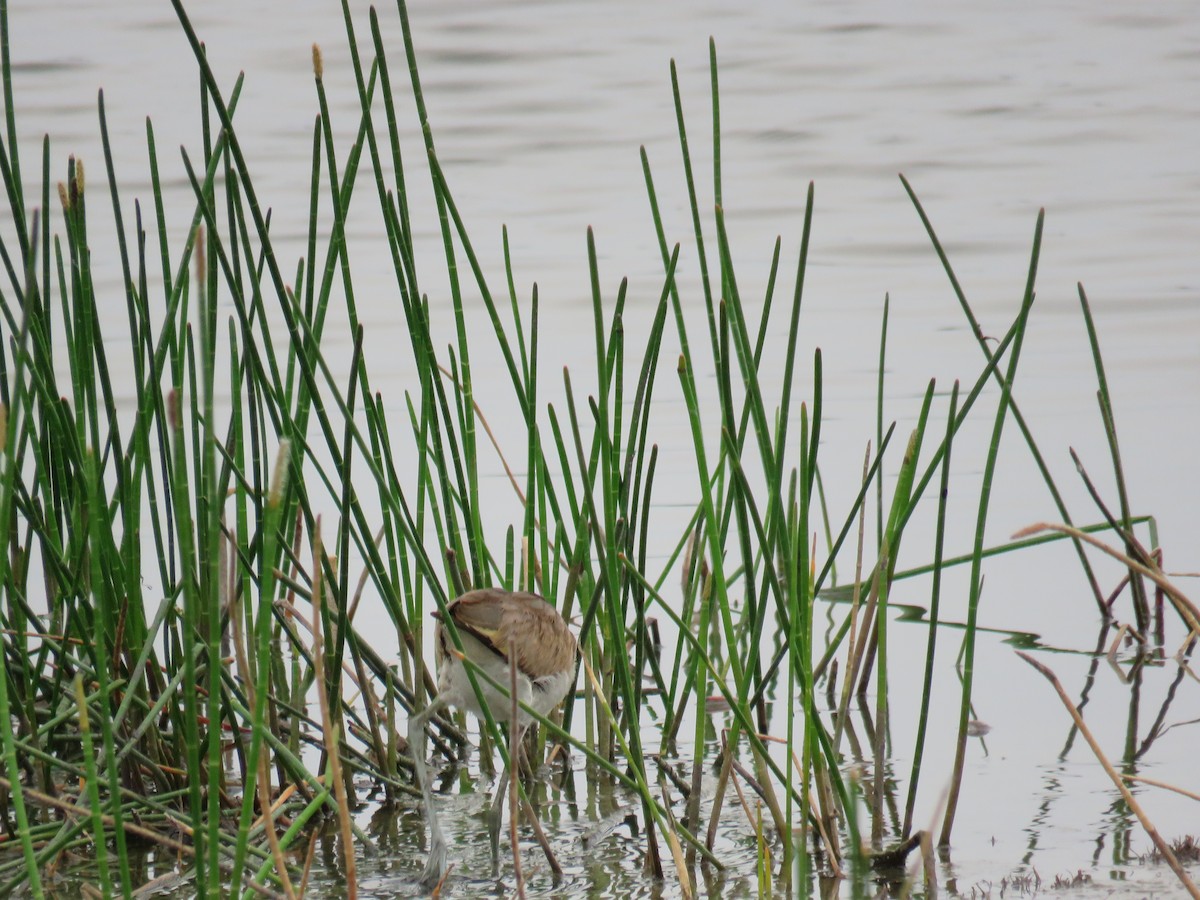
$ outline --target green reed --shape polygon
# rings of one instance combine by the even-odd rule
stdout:
[[[465,589],[491,584],[541,592],[577,623],[587,674],[541,737],[570,745],[589,761],[585,777],[619,782],[641,807],[651,876],[697,882],[697,868],[723,866],[717,835],[723,807],[749,786],[767,812],[750,819],[765,879],[807,893],[820,872],[866,869],[867,856],[909,838],[927,734],[943,570],[972,563],[958,751],[964,753],[983,559],[1043,542],[1040,537],[987,548],[982,539],[1002,425],[1013,416],[1066,521],[1068,515],[1012,393],[1040,249],[1040,219],[1021,309],[999,344],[988,345],[916,193],[903,181],[985,354],[982,368],[944,403],[929,384],[914,428],[897,456],[884,403],[887,303],[881,321],[877,410],[861,483],[848,507],[830,510],[822,482],[823,359],[797,360],[814,199],[811,183],[794,261],[776,240],[763,296],[742,294],[724,215],[716,43],[710,43],[711,198],[702,201],[675,66],[669,71],[705,320],[700,339],[678,284],[680,248],[661,212],[648,153],[640,154],[664,272],[646,332],[626,330],[629,285],[600,277],[595,234],[586,233],[595,359],[553,386],[543,372],[537,289],[519,297],[505,233],[503,288],[492,290],[437,154],[406,9],[398,4],[407,73],[440,230],[442,259],[417,260],[409,193],[411,178],[389,55],[373,8],[363,57],[348,3],[342,3],[359,106],[350,147],[337,146],[319,50],[314,49],[315,110],[304,251],[289,282],[236,127],[241,76],[225,94],[180,0],[172,0],[200,74],[201,153],[180,158],[191,192],[185,237],[173,247],[153,126],[145,129],[153,207],[131,206],[118,185],[101,94],[98,109],[132,361],[131,383],[115,384],[110,363],[118,328],[94,280],[84,165],[72,160],[54,213],[49,140],[44,141],[37,205],[26,202],[12,92],[7,4],[0,0],[0,46],[6,119],[0,163],[12,223],[0,243],[8,283],[0,290],[3,447],[0,517],[11,544],[0,560],[4,673],[0,686],[0,736],[20,859],[0,853],[0,890],[44,895],[43,875],[64,850],[93,842],[100,889],[129,894],[136,886],[132,834],[178,853],[197,894],[290,890],[301,875],[287,854],[322,817],[340,815],[345,854],[358,779],[371,778],[391,804],[413,793],[398,741],[396,707],[412,715],[436,688],[425,654],[427,616]],[[370,377],[345,225],[354,202],[378,204],[416,377],[395,417]],[[903,823],[889,821],[884,805],[892,675],[888,652],[895,582],[934,572],[920,713]],[[479,480],[491,426],[476,401],[474,361],[483,350],[468,341],[467,286],[479,293],[516,407],[524,476],[512,475],[513,514],[482,509]],[[660,571],[650,572],[658,459],[655,400],[677,386],[685,404],[699,494]],[[951,444],[975,403],[994,380],[1001,385],[971,555],[943,557]],[[1120,516],[1090,529],[1116,528],[1133,549],[1135,517],[1127,497],[1095,329],[1080,289],[1120,493]],[[898,568],[911,516],[940,472],[933,560]],[[400,657],[387,662],[354,623],[361,602],[379,603],[394,627]],[[845,744],[853,710],[874,716],[867,782],[849,772]],[[452,331],[446,339],[417,265],[447,275]],[[432,722],[435,748],[452,763],[467,739],[460,715]],[[353,347],[348,363],[326,357],[322,338],[343,308]],[[850,597],[838,625],[824,641],[813,624],[816,605]],[[836,585],[836,562],[856,532],[858,565],[850,585]],[[784,347],[782,379],[771,384],[761,366],[776,340]],[[508,744],[488,713],[483,765]],[[651,622],[660,613],[675,626],[675,643],[658,650]],[[713,741],[713,697],[730,708],[731,725]],[[702,796],[707,766],[720,772],[715,798]],[[651,749],[643,733],[656,720],[662,739]],[[85,779],[86,799],[59,801]],[[675,379],[660,379],[660,364],[675,360]],[[949,841],[953,800],[941,836]]]

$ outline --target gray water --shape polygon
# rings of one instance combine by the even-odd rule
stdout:
[[[821,347],[825,366],[824,478],[838,510],[855,494],[865,442],[872,436],[878,327],[885,292],[891,299],[887,408],[907,433],[928,380],[974,379],[980,359],[940,265],[896,176],[904,172],[923,201],[987,332],[1003,332],[1021,300],[1037,209],[1047,212],[1038,293],[1016,393],[1078,520],[1097,519],[1066,452],[1073,445],[1094,473],[1105,473],[1107,455],[1075,284],[1082,281],[1096,311],[1134,510],[1156,515],[1168,571],[1197,571],[1200,421],[1200,22],[1191,3],[1164,3],[1116,14],[1091,3],[667,3],[448,3],[413,3],[410,12],[429,112],[443,165],[494,289],[503,284],[500,228],[507,223],[519,293],[538,282],[544,373],[593,354],[584,228],[594,227],[606,293],[629,276],[631,335],[657,299],[663,277],[637,151],[644,144],[655,173],[669,238],[686,242],[680,265],[684,292],[699,303],[668,72],[670,57],[678,66],[703,204],[712,203],[707,39],[714,35],[720,60],[724,202],[743,296],[762,293],[775,237],[783,240],[782,291],[790,293],[808,183],[815,182],[816,201],[800,360]],[[1079,739],[1067,751],[1068,723],[1055,695],[996,634],[978,649],[976,713],[993,727],[985,742],[973,741],[948,878],[967,896],[1015,873],[1088,873],[1096,896],[1171,896],[1171,883],[1129,857],[1149,850],[1149,839],[1113,811],[1115,792]],[[154,122],[175,230],[185,227],[188,192],[175,147],[200,154],[194,63],[168,3],[159,0],[14,2],[10,11],[18,116],[27,161],[39,159],[41,133],[52,135],[52,171],[63,174],[68,152],[86,159],[94,198],[104,186],[94,92],[103,86],[122,191],[149,201],[144,119]],[[195,24],[228,91],[239,69],[248,74],[237,122],[259,192],[273,208],[277,249],[285,259],[303,254],[314,99],[309,45],[322,45],[334,129],[345,149],[358,123],[358,105],[337,3],[212,0],[191,4]],[[1091,652],[1098,627],[1094,605],[1070,552],[1056,548],[988,569],[981,623],[992,629],[1034,633],[1050,648]],[[378,216],[362,198],[348,231],[372,377],[399,415],[412,370],[390,350],[406,338]],[[1091,691],[1088,719],[1111,756],[1119,757],[1130,727],[1141,740],[1178,671],[1172,663],[1145,672],[1136,719],[1127,685],[1102,661]],[[577,839],[608,807],[581,803],[558,832],[572,891],[617,896],[639,884],[626,831],[614,830],[602,873]],[[1010,428],[992,507],[990,541],[1056,514]],[[1198,700],[1187,676],[1141,772],[1195,790]],[[918,823],[936,817],[958,686],[948,661],[940,680]],[[657,488],[663,516],[684,522],[696,483],[684,430],[655,435],[676,471]],[[955,483],[965,500],[948,549],[969,550],[983,449],[962,444]],[[374,896],[404,895],[418,826],[414,815],[394,857],[363,878]],[[1138,794],[1164,836],[1196,833],[1194,803],[1145,787]],[[438,239],[432,211],[421,229],[424,287],[438,303]],[[1045,656],[1077,697],[1090,660],[1082,653]],[[894,673],[917,673],[926,631],[892,647]],[[394,78],[402,76],[402,49],[395,10],[381,7]],[[500,535],[513,514],[513,497],[499,476],[488,481]],[[899,712],[893,766],[905,778],[911,741]],[[102,291],[118,285],[112,253],[96,253]],[[964,577],[948,582],[950,616],[965,617]],[[480,379],[479,401],[489,413],[509,402]],[[432,210],[428,185],[413,177],[414,208]],[[408,115],[408,159],[421,157],[413,115]],[[352,3],[361,42],[367,43],[366,5]],[[468,842],[480,823],[464,815],[453,828]],[[462,872],[487,871],[479,856],[465,855]],[[896,599],[922,606],[923,585]],[[1113,587],[1120,573],[1101,563],[1101,581]],[[668,389],[662,399],[668,417],[681,400]],[[557,378],[548,378],[547,399],[561,398]]]

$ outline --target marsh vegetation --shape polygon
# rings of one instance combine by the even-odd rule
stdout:
[[[430,617],[474,587],[538,592],[554,605],[578,635],[581,665],[574,687],[525,744],[531,771],[513,790],[542,816],[551,846],[564,835],[595,847],[622,829],[621,873],[579,863],[557,876],[523,826],[494,862],[520,889],[598,891],[644,883],[680,895],[753,886],[763,894],[936,894],[939,850],[952,855],[969,743],[988,733],[974,708],[986,566],[1023,566],[1052,544],[1088,587],[1079,612],[1098,623],[1088,679],[1106,659],[1130,682],[1133,711],[1145,670],[1169,673],[1152,729],[1108,751],[1128,776],[1153,749],[1179,693],[1195,693],[1190,659],[1200,613],[1162,568],[1154,519],[1130,503],[1098,333],[1084,288],[1078,290],[1080,327],[1089,339],[1109,460],[1100,472],[1075,460],[1094,505],[1070,511],[1018,400],[1023,345],[1035,301],[1044,217],[1031,221],[1023,289],[1000,330],[984,331],[914,186],[900,179],[980,355],[953,385],[925,384],[911,430],[887,409],[888,305],[861,337],[879,372],[874,422],[863,424],[861,474],[849,489],[822,479],[825,397],[822,352],[801,353],[814,189],[794,248],[777,241],[767,275],[739,269],[724,220],[718,51],[710,44],[709,132],[693,128],[672,66],[680,164],[642,167],[662,263],[657,293],[633,312],[627,282],[602,279],[595,235],[587,233],[592,358],[547,370],[537,288],[518,290],[505,235],[505,271],[485,271],[437,150],[403,3],[401,47],[386,46],[377,16],[344,19],[359,102],[349,144],[338,142],[316,46],[309,213],[301,258],[277,255],[270,198],[260,196],[237,127],[242,81],[214,71],[181,0],[172,0],[199,74],[202,145],[167,164],[146,121],[151,194],[131,199],[118,187],[102,95],[98,98],[105,157],[51,173],[48,136],[40,158],[20,158],[6,5],[1,1],[5,130],[0,161],[10,215],[1,233],[0,518],[9,541],[0,559],[5,844],[0,849],[0,894],[52,895],[77,887],[125,897],[146,886],[198,895],[355,892],[361,865],[393,877],[376,894],[416,890],[424,834],[406,725],[435,695]],[[364,347],[347,216],[364,204],[378,209],[407,343],[395,349],[414,374],[401,398],[381,393]],[[430,723],[446,794],[483,792],[511,756],[504,727],[441,712]],[[996,543],[986,527],[1003,451],[1031,463],[1058,519]],[[468,809],[453,827],[446,894],[496,886]],[[681,291],[681,250],[659,211],[660,179],[687,185],[689,286]],[[174,231],[162,200],[164,171],[191,186],[186,230]],[[947,549],[951,498],[971,511],[966,554]],[[92,276],[96,254],[118,259],[123,293],[101,294]],[[1073,702],[1064,691],[1063,728],[1086,739],[1086,685]],[[662,498],[661,468],[694,471],[695,493]],[[503,511],[489,504],[484,472],[499,458],[508,482]],[[975,427],[969,484],[954,483],[958,437]],[[1112,769],[1127,836],[1141,807]],[[96,217],[113,217],[116,246],[95,247],[88,236]],[[442,256],[419,256],[414,232],[434,222]],[[1026,641],[1027,659],[1054,683],[1054,657]],[[916,620],[896,594],[915,582],[924,599]],[[427,176],[434,206],[414,207],[410,184]],[[657,442],[667,430],[688,450],[664,462]],[[381,611],[389,633],[360,625],[365,605]],[[394,98],[411,92],[417,122],[404,122]],[[693,146],[710,147],[712,171],[692,166]],[[1165,839],[1155,847],[1195,893]],[[336,326],[351,340],[331,349],[325,337]],[[498,420],[518,442],[494,439]],[[502,408],[480,405],[502,390]]]

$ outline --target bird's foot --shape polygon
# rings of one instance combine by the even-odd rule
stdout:
[[[430,844],[428,857],[419,882],[426,890],[432,890],[441,883],[446,874],[448,866],[448,857],[446,845],[439,835],[434,835]]]

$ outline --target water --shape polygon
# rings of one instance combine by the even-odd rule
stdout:
[[[836,510],[849,503],[872,424],[879,315],[885,292],[891,299],[887,409],[910,428],[928,377],[973,379],[979,358],[948,284],[896,175],[906,173],[927,208],[987,332],[1003,332],[1021,297],[1037,209],[1048,211],[1038,294],[1016,394],[1079,520],[1096,519],[1066,452],[1074,445],[1111,499],[1093,375],[1075,287],[1082,280],[1096,312],[1134,509],[1156,515],[1169,569],[1198,569],[1200,490],[1191,455],[1200,443],[1200,177],[1200,24],[1190,3],[1157,3],[1151,12],[1112,13],[1093,4],[793,3],[505,3],[414,3],[410,16],[439,155],[494,289],[502,284],[501,225],[507,222],[520,295],[536,280],[541,296],[543,373],[592,356],[584,228],[594,226],[607,296],[629,276],[631,335],[657,298],[662,276],[637,150],[646,146],[671,240],[686,242],[680,265],[685,296],[699,303],[666,62],[677,59],[703,204],[711,204],[707,38],[715,35],[721,66],[724,202],[743,295],[762,293],[775,235],[784,241],[781,292],[790,293],[807,183],[816,182],[816,203],[800,360],[821,346],[825,368],[824,474]],[[93,91],[103,86],[121,187],[149,202],[143,117],[152,117],[178,234],[189,194],[175,147],[200,155],[195,67],[169,6],[156,0],[12,3],[17,114],[27,168],[40,158],[39,135],[52,134],[52,170],[62,177],[68,152],[87,160],[95,211],[104,185]],[[1057,698],[996,634],[981,641],[975,710],[993,729],[973,744],[949,876],[963,893],[1013,872],[1088,872],[1100,891],[1170,891],[1114,845],[1113,790],[1079,740],[1064,754],[1068,727]],[[238,124],[258,189],[274,209],[274,231],[284,259],[302,254],[314,101],[309,45],[321,43],[335,131],[345,149],[357,125],[357,102],[338,9],[327,2],[259,2],[194,4],[195,23],[228,90],[238,69],[248,73]],[[1094,606],[1067,551],[1043,549],[1019,566],[989,568],[980,621],[989,628],[1033,632],[1049,647],[1091,652],[1097,628]],[[373,379],[398,412],[412,372],[391,350],[404,336],[374,200],[360,193],[349,236]],[[1178,672],[1172,664],[1148,671],[1137,696],[1101,661],[1087,712],[1105,748],[1118,757],[1131,721],[1140,740]],[[1055,513],[1009,429],[992,510],[990,540]],[[1195,789],[1196,698],[1186,678],[1142,771]],[[948,757],[955,675],[948,665],[940,678],[919,822],[934,818]],[[1194,832],[1194,808],[1169,794],[1140,792],[1162,834]],[[628,848],[618,837],[612,855],[622,876],[605,887],[590,868],[570,885],[603,896],[636,886]],[[694,475],[682,464],[658,491],[664,517],[694,496]],[[955,490],[967,499],[977,492],[982,449],[959,451]],[[1082,654],[1046,656],[1077,698],[1091,660]],[[425,289],[438,299],[436,221],[421,226]],[[895,673],[915,673],[925,631],[892,645]],[[394,78],[401,78],[401,44],[394,10],[381,9]],[[691,464],[683,431],[658,434],[665,460]],[[899,715],[892,764],[904,779],[911,740]],[[953,522],[952,553],[969,549],[973,524],[966,512]],[[102,291],[117,288],[114,253],[95,253]],[[948,616],[964,617],[965,577],[949,578]],[[481,380],[479,401],[497,422],[507,400]],[[484,483],[497,509],[512,509],[512,498],[499,476]],[[430,210],[428,184],[414,177],[414,208]],[[367,877],[377,896],[390,896],[385,866]],[[1134,822],[1128,840],[1137,853],[1150,845]],[[924,587],[913,585],[898,600],[921,605]],[[365,47],[366,6],[352,6]],[[668,416],[680,400],[668,390],[662,400]],[[548,378],[548,400],[562,397],[556,378]],[[1103,583],[1115,584],[1116,569],[1101,565]],[[405,152],[420,158],[413,126]],[[564,839],[591,825],[565,823]]]

